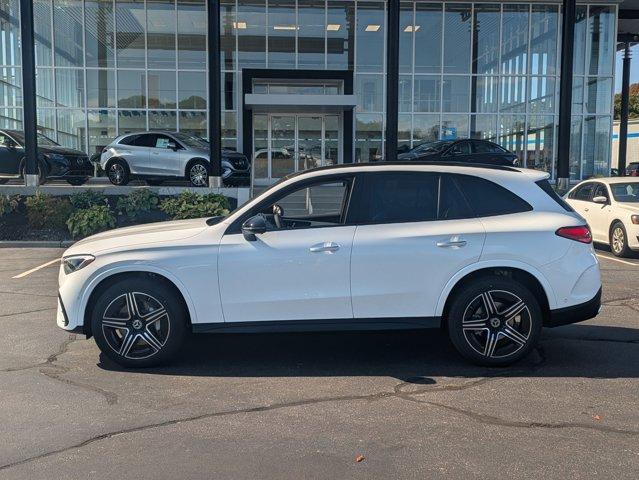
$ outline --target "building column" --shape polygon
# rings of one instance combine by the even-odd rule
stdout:
[[[385,161],[393,161],[397,160],[398,138],[398,95],[399,73],[399,46],[400,0],[387,0],[387,29],[386,48],[387,52],[386,57],[386,118],[385,141]]]
[[[574,32],[576,20],[576,0],[563,0],[563,7],[561,49],[561,66],[559,112],[558,145],[556,177],[558,189],[562,192],[568,190],[570,178],[570,142],[571,128],[572,84]]]
[[[25,182],[27,186],[38,186],[37,147],[37,124],[35,59],[33,5],[32,0],[20,0],[21,51],[22,69],[23,122],[25,142]]]
[[[211,168],[210,169],[209,186],[217,188],[222,186],[221,151],[221,91],[220,46],[220,5],[219,0],[209,0],[207,11],[208,20],[207,24],[208,46],[208,122],[210,153],[209,151]]]
[[[618,176],[625,176],[627,161],[627,143],[628,127],[629,105],[630,71],[631,63],[630,44],[627,40],[624,45],[624,52],[622,74],[622,85],[621,98],[619,139],[618,162]]]

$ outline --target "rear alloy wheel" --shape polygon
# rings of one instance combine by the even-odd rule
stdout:
[[[129,180],[129,170],[127,164],[123,161],[118,159],[113,161],[108,165],[107,170],[107,174],[110,181],[113,185],[119,186],[123,186],[128,184]]]
[[[485,277],[464,289],[454,300],[448,315],[449,336],[456,349],[465,357],[475,363],[487,366],[505,366],[517,361],[529,353],[538,340],[542,325],[542,313],[537,300],[527,288],[517,282],[498,277]]]
[[[196,161],[192,163],[188,170],[187,177],[191,184],[196,187],[208,187],[209,181],[208,179],[209,175],[208,171],[208,167],[206,163],[202,161]]]
[[[126,367],[147,367],[161,364],[169,360],[181,346],[186,330],[186,314],[174,292],[163,284],[145,279],[136,278],[120,281],[108,288],[97,301],[92,316],[92,332],[101,351],[113,361]]]
[[[625,228],[621,222],[615,222],[612,227],[610,231],[610,247],[612,252],[615,256],[622,257],[627,257],[631,255],[631,251],[628,247],[627,240],[627,236]]]

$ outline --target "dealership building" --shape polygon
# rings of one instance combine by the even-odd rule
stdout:
[[[516,153],[522,165],[547,170],[557,177],[559,160],[572,181],[610,172],[614,73],[620,5],[614,2],[466,2],[342,0],[224,0],[208,3],[204,0],[0,0],[1,71],[0,128],[23,129],[29,118],[31,88],[22,89],[25,40],[20,24],[30,19],[20,10],[32,6],[37,129],[61,144],[95,154],[119,134],[145,130],[179,130],[212,139],[212,148],[218,148],[217,130],[223,146],[243,152],[253,161],[254,184],[264,186],[291,172],[315,166],[393,158],[404,149],[425,141],[462,138],[489,139]],[[567,36],[562,13],[566,8],[573,22]],[[571,77],[562,82],[562,65],[571,69]],[[221,93],[209,102],[211,88]]]

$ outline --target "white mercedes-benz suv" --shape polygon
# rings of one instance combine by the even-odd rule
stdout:
[[[598,263],[593,251],[590,231],[582,218],[554,193],[544,172],[507,167],[484,167],[432,162],[428,163],[359,164],[325,167],[289,176],[226,217],[170,222],[112,230],[80,241],[65,252],[59,275],[58,325],[64,329],[94,337],[102,352],[117,363],[129,367],[145,367],[168,361],[178,350],[187,332],[246,332],[408,329],[445,327],[454,346],[465,358],[483,365],[507,365],[525,356],[539,339],[542,328],[594,318],[600,307],[601,283]]]

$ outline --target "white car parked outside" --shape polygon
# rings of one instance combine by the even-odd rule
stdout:
[[[609,245],[613,254],[621,257],[630,256],[633,250],[639,250],[639,178],[627,177],[613,177],[611,178],[598,178],[582,182],[569,191],[566,196],[566,201],[574,208],[576,212],[583,216],[591,227],[594,241]]]
[[[543,326],[554,326],[593,318],[599,310],[601,293],[599,265],[593,251],[590,232],[583,220],[553,191],[544,172],[507,167],[485,167],[430,163],[357,164],[318,168],[287,177],[227,217],[152,224],[109,231],[78,242],[65,252],[59,276],[59,304],[57,322],[61,328],[94,336],[100,349],[111,359],[125,366],[144,367],[167,361],[178,349],[186,332],[244,332],[445,328],[456,349],[469,360],[483,365],[506,365],[523,357],[535,346]]]

